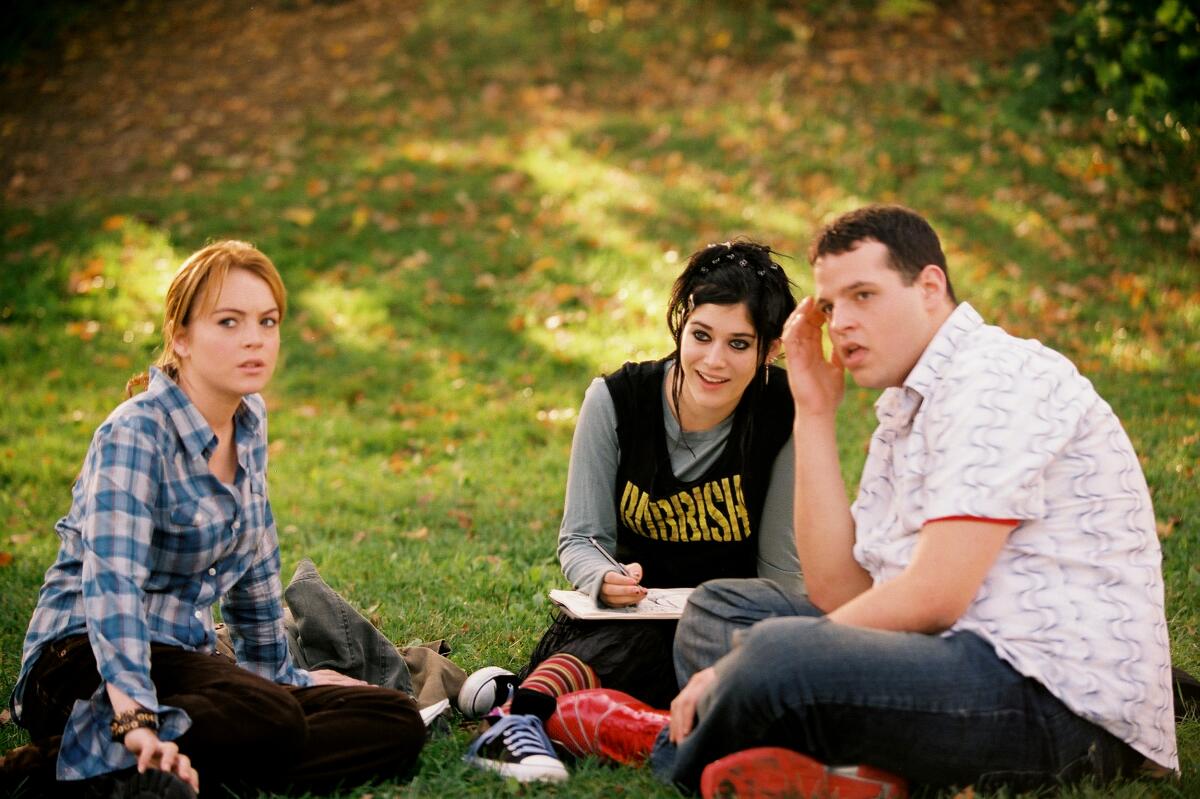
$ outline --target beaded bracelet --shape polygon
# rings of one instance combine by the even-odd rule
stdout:
[[[159,727],[157,714],[143,709],[128,711],[115,715],[110,725],[112,741],[122,742],[127,733],[137,728],[145,728],[157,731]]]

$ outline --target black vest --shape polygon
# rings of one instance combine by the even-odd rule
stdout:
[[[620,457],[615,484],[618,561],[640,563],[644,570],[643,586],[652,587],[690,587],[718,577],[756,577],[757,532],[774,460],[792,432],[793,407],[785,376],[777,369],[777,380],[761,388],[753,401],[748,390],[735,410],[733,423],[725,447],[715,462],[698,480],[682,481],[673,474],[666,439],[663,414],[665,361],[629,363],[605,379],[615,406]],[[741,438],[748,424],[751,435],[743,457]]]

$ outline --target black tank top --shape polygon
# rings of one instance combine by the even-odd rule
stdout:
[[[615,484],[617,520],[617,558],[623,562],[639,562],[644,568],[643,586],[652,587],[689,587],[717,577],[755,577],[758,528],[774,461],[792,431],[793,404],[784,378],[745,394],[735,411],[731,430],[722,453],[708,470],[695,481],[679,480],[673,473],[667,445],[663,413],[665,360],[627,364],[605,379],[615,406],[620,457]],[[750,439],[743,453],[742,432],[750,425]]]

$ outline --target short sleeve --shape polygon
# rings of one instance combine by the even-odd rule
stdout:
[[[921,493],[918,504],[926,516],[920,523],[938,519],[964,517],[1025,521],[1039,518],[1045,513],[1045,472],[1073,436],[1097,397],[1093,389],[1067,359],[1031,341],[1027,347],[979,350],[959,359],[942,381],[935,396],[926,399],[914,428],[914,445],[924,456],[915,465]]]

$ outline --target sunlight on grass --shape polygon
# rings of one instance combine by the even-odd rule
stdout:
[[[361,288],[348,288],[326,278],[319,278],[297,296],[297,305],[309,311],[315,318],[311,321],[339,345],[368,352],[384,349],[395,340],[396,331],[390,320],[390,315],[379,293],[373,293]]]
[[[103,329],[118,333],[126,344],[143,341],[155,335],[156,325],[162,314],[162,298],[181,259],[172,246],[166,232],[121,216],[113,216],[104,221],[104,230],[118,235],[101,236],[87,249],[67,257],[63,265],[70,273],[65,289],[71,296],[66,306],[77,320],[68,324],[68,333],[88,341]]]
[[[658,207],[643,178],[572,146],[565,131],[539,136],[537,144],[521,153],[517,162],[534,180],[541,189],[564,203],[567,210],[566,219],[576,224],[599,245],[615,249],[632,257],[642,256],[648,262],[657,254],[649,245],[641,241],[618,217],[617,211],[645,214],[658,212]]]

